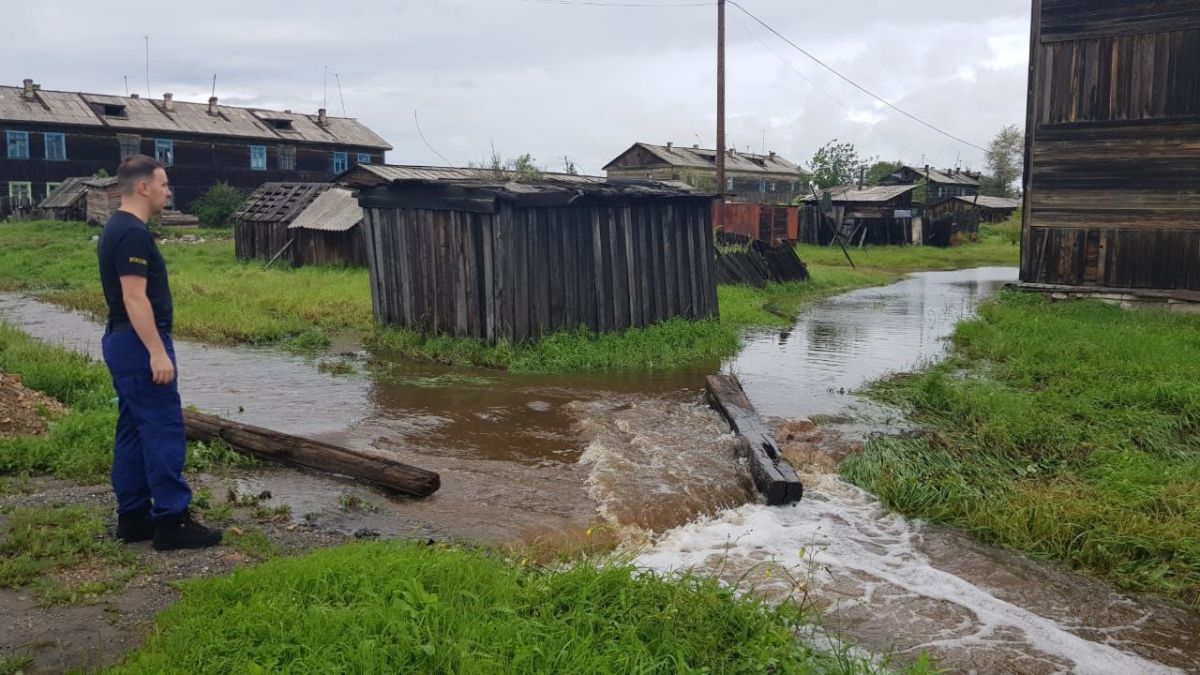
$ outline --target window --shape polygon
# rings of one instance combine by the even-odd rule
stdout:
[[[29,159],[29,143],[28,132],[22,131],[6,131],[7,149],[7,159]]]
[[[731,177],[726,179],[726,188],[725,186],[726,191],[732,191],[734,188],[734,179]]]
[[[123,134],[118,134],[118,139],[120,146],[120,158],[123,160],[133,155],[140,153],[141,137],[137,135]]]
[[[9,182],[9,197],[13,207],[32,206],[32,184],[29,182]]]
[[[293,146],[282,146],[279,148],[278,163],[278,168],[282,170],[294,171],[296,168],[296,148]]]
[[[127,117],[126,106],[117,104],[102,104],[102,109],[103,115],[113,117]]]
[[[262,171],[267,169],[267,150],[266,146],[258,145],[252,145],[250,148],[250,169]]]
[[[47,182],[46,185],[46,197],[48,198],[54,191],[60,187],[61,183],[55,182]]]
[[[340,174],[348,170],[348,154],[345,152],[333,152],[332,168],[334,174]]]
[[[294,131],[292,119],[275,119],[268,119],[267,121],[271,126],[273,128],[277,130]]]
[[[759,182],[759,190],[757,190],[761,193],[765,193],[766,191],[766,180],[764,179],[760,179]]]
[[[768,188],[770,192],[775,192],[776,190],[776,183],[772,182],[768,183]]]
[[[942,187],[938,187],[938,196],[939,198],[944,196],[944,188]]]
[[[174,155],[173,140],[167,139],[155,139],[155,159],[168,167],[173,166],[174,160]]]
[[[371,164],[371,155],[368,153],[357,153],[357,164]]]
[[[61,133],[44,133],[45,151],[45,159],[53,161],[63,161],[67,159],[66,150],[65,134]]]

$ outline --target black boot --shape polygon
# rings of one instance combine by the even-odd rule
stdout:
[[[155,530],[153,540],[153,547],[160,551],[180,549],[190,549],[210,547],[219,544],[222,539],[222,531],[208,528],[194,520],[189,511],[185,510],[181,514],[165,517],[155,522]]]
[[[132,543],[146,541],[153,539],[155,535],[155,526],[151,518],[149,509],[148,509],[118,515],[116,533],[116,538],[125,543]]]

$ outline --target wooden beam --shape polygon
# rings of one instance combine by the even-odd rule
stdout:
[[[401,463],[382,455],[367,453],[223,419],[215,416],[185,410],[183,415],[188,439],[207,442],[219,437],[237,451],[271,460],[344,475],[410,495],[424,498],[440,488],[440,477],[437,473]]]
[[[736,377],[729,375],[713,375],[706,378],[706,387],[710,404],[723,415],[735,432],[746,440],[749,447],[749,468],[756,487],[766,497],[768,505],[780,505],[798,502],[803,496],[803,487],[794,470],[782,457],[770,430],[757,414]]]

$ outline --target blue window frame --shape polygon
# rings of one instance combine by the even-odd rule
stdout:
[[[7,159],[29,159],[29,141],[28,132],[22,131],[6,131]]]
[[[155,159],[168,167],[173,166],[174,160],[174,153],[173,140],[169,139],[155,139]]]
[[[267,169],[267,150],[266,146],[258,145],[252,145],[250,148],[250,169],[262,171]]]
[[[357,164],[371,164],[371,155],[368,153],[357,153]]]
[[[44,152],[46,160],[57,161],[65,161],[67,158],[65,134],[61,133],[44,133]]]
[[[348,153],[344,152],[333,152],[332,163],[332,169],[334,174],[339,174],[348,170]]]

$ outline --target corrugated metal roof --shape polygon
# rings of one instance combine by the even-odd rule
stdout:
[[[621,157],[634,148],[640,147],[655,156],[665,164],[673,166],[714,169],[717,154],[716,150],[691,147],[657,145],[639,142],[621,154]],[[806,175],[800,167],[778,155],[761,155],[727,150],[725,165],[726,171],[746,173],[761,173]],[[614,164],[615,160],[604,167],[605,171]]]
[[[91,177],[71,177],[62,181],[59,187],[57,188],[38,204],[39,209],[72,208],[86,193],[85,181],[91,180]]]
[[[915,189],[916,185],[874,186],[864,187],[860,189],[854,185],[837,187],[826,190],[830,195],[833,202],[850,203],[864,203],[887,202]],[[804,201],[815,201],[815,198],[809,197]]]
[[[1020,199],[1006,198],[981,195],[977,197],[971,196],[957,196],[956,199],[966,203],[976,205],[984,208],[997,209],[1016,209],[1021,207],[1022,203]]]
[[[344,188],[336,187],[322,193],[303,210],[288,227],[292,229],[304,229],[337,232],[347,231],[360,224],[363,219],[363,212],[353,192]]]
[[[945,184],[953,184],[973,186],[980,186],[980,181],[962,172],[955,172],[948,170],[944,171],[931,168],[927,173],[924,168],[908,167],[917,174],[933,182]]]
[[[252,222],[279,222],[290,223],[322,193],[335,186],[327,183],[270,182],[262,185],[248,197],[242,207],[231,216],[232,221],[247,223]]]
[[[381,184],[398,180],[469,181],[495,181],[500,177],[516,177],[516,172],[503,171],[498,173],[490,169],[454,167],[439,167],[375,164],[357,165],[335,178],[335,182],[351,182],[355,184]],[[602,183],[606,181],[604,177],[559,173],[543,173],[541,177],[573,183],[588,184]]]
[[[34,122],[110,128],[123,131],[218,135],[276,141],[366,147],[385,150],[393,149],[388,143],[355,119],[328,116],[326,125],[318,125],[318,116],[218,104],[216,115],[209,115],[209,104],[174,100],[169,111],[163,100],[94,94],[36,90],[33,100],[25,98],[22,87],[0,87],[0,122]],[[104,105],[123,107],[124,115],[103,115]],[[285,124],[277,125],[270,120],[279,120]]]

